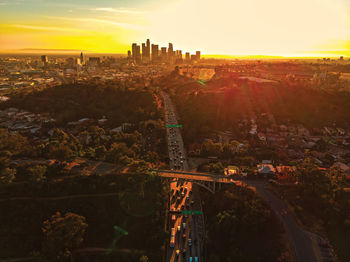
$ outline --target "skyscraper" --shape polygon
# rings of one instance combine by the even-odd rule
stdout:
[[[169,43],[168,52],[168,61],[169,63],[173,63],[174,61],[173,62],[174,58],[173,45],[172,43]]]
[[[83,52],[81,52],[80,57],[80,62],[82,66],[85,62]]]
[[[150,41],[151,40],[147,39],[146,44],[146,57],[149,62],[150,60]]]
[[[147,58],[146,44],[144,43],[142,43],[142,61],[148,60],[147,59],[146,56]]]
[[[161,47],[161,60],[164,62],[168,61],[167,60],[167,48],[165,47]]]
[[[136,59],[136,48],[137,44],[135,43],[133,43],[132,46],[132,58],[135,59]]]
[[[140,45],[136,45],[135,53],[135,57],[136,63],[140,63],[141,61],[141,60]]]
[[[199,61],[200,59],[200,51],[196,51],[196,60]]]
[[[185,58],[187,62],[190,60],[190,53],[188,52],[185,53]]]
[[[156,61],[158,60],[159,50],[159,46],[154,44],[152,44],[152,61]]]
[[[127,55],[128,53],[128,57],[130,60],[131,56],[131,51],[129,49],[128,51]]]
[[[47,55],[42,55],[41,58],[41,60],[44,64],[46,66],[48,62],[48,59]]]

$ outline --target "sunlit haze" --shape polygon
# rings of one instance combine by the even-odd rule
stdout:
[[[81,50],[102,53],[126,53],[132,42],[143,42],[146,38],[165,47],[168,42],[173,42],[175,48],[192,51],[201,50],[203,55],[243,55],[300,56],[350,56],[350,1],[344,0],[233,0],[171,0],[167,1],[157,0],[124,0],[120,1],[104,0],[99,1],[37,0],[0,0],[0,52],[23,52],[32,49],[44,49],[76,51]]]

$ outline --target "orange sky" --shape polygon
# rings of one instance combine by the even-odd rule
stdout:
[[[146,0],[122,0],[118,1],[108,0],[77,0],[73,1],[63,0],[59,1],[49,0],[0,0],[0,53],[26,48],[49,49],[67,49],[88,50],[94,52],[117,53],[126,53],[132,42],[143,42],[147,38],[166,47],[169,41],[174,42],[174,48],[189,51],[201,50],[203,54],[244,55],[303,56],[350,56],[350,1],[346,0],[232,0]]]

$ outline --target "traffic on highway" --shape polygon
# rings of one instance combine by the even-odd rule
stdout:
[[[198,228],[198,224],[199,216],[192,213],[197,205],[198,206],[194,197],[192,183],[174,178],[170,184],[169,225],[168,223],[170,235],[167,256],[167,261],[188,261],[195,262],[200,261],[200,250]],[[185,150],[175,110],[168,95],[163,93],[165,112],[165,118],[167,129],[167,134],[169,158],[170,169],[188,171],[188,163],[186,157]]]

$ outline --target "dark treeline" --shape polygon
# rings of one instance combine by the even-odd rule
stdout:
[[[346,127],[350,121],[350,94],[345,92],[329,92],[323,88],[318,89],[316,84],[292,83],[285,81],[275,84],[257,83],[236,78],[221,78],[207,82],[205,86],[200,84],[194,80],[172,76],[164,79],[164,86],[173,96],[184,127],[184,136],[187,141],[192,141],[200,136],[208,135],[209,132],[215,130],[229,130],[236,133],[238,128],[237,123],[243,119],[257,118],[263,113],[272,114],[277,123],[285,123],[302,124],[308,127],[321,127],[335,124],[338,126]]]
[[[100,118],[104,116],[109,119],[109,123],[117,125],[124,122],[135,122],[145,120],[158,118],[157,105],[153,102],[154,100],[152,93],[144,89],[129,89],[123,86],[111,83],[112,84],[70,84],[38,90],[34,90],[30,92],[20,92],[13,94],[10,100],[2,104],[2,108],[15,107],[28,110],[37,113],[51,113],[58,123],[64,124],[70,121],[75,121],[84,118]]]

